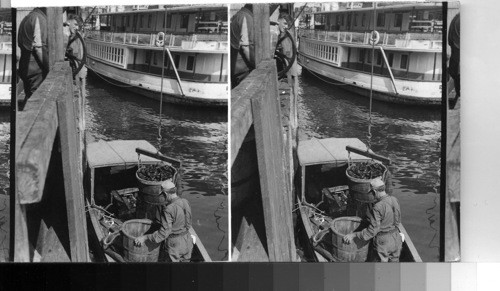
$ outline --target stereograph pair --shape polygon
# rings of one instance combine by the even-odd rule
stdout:
[[[0,9],[0,64],[1,134],[6,145],[0,154],[1,211],[1,261],[14,262],[415,262],[459,261],[460,169],[459,127],[460,91],[460,18],[458,2],[326,2],[316,3],[94,6],[7,8]]]

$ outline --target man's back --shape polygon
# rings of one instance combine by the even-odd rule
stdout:
[[[47,19],[45,15],[40,9],[36,8],[28,14],[21,22],[18,28],[18,46],[26,50],[31,51],[34,46],[41,47],[46,47],[48,42],[47,25]]]

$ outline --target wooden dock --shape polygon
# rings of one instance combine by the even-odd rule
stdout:
[[[16,156],[14,165],[15,169],[16,181],[12,188],[15,202],[11,217],[13,221],[10,235],[11,261],[22,262],[61,262],[65,261],[82,262],[89,261],[89,252],[83,190],[83,158],[84,94],[81,74],[73,80],[72,71],[68,62],[64,62],[64,55],[62,25],[62,7],[47,9],[49,40],[49,61],[51,68],[48,76],[26,104],[23,111],[19,111],[16,117],[16,135],[15,144]]]
[[[257,187],[241,188],[231,193],[235,201],[245,201],[231,207],[233,236],[232,261],[297,261],[292,214],[293,204],[293,170],[292,157],[294,136],[291,130],[282,130],[292,128],[292,123],[297,119],[283,118],[275,60],[271,57],[269,18],[269,4],[253,4],[254,23],[261,24],[254,26],[256,38],[255,43],[256,69],[231,92],[231,154],[232,180],[240,178],[236,172],[241,160],[257,160],[258,183]]]

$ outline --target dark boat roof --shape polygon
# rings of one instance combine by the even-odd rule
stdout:
[[[377,12],[384,11],[394,10],[395,11],[406,11],[408,12],[414,9],[416,10],[420,10],[432,8],[441,8],[442,4],[440,2],[432,3],[428,3],[417,2],[410,4],[399,4],[383,6],[377,6],[376,10]],[[341,9],[333,11],[324,11],[313,13],[316,14],[331,14],[347,12],[371,11],[373,11],[373,7],[366,7],[362,8],[346,9]]]
[[[305,166],[323,164],[336,164],[339,166],[346,164],[348,161],[348,153],[346,149],[347,145],[366,151],[367,147],[362,141],[357,138],[336,138],[316,139],[314,138],[310,140],[299,141],[297,149],[297,153],[300,165]],[[367,161],[371,159],[357,154],[350,153],[351,161],[356,162]]]
[[[90,168],[98,168],[116,166],[122,166],[137,165],[138,161],[138,156],[135,150],[139,148],[153,152],[157,152],[156,148],[147,141],[145,140],[122,140],[106,141],[100,140],[97,142],[91,143],[87,145],[87,160]],[[142,163],[157,163],[159,160],[143,155],[140,156]]]
[[[173,7],[164,8],[150,9],[145,9],[129,11],[115,12],[100,13],[99,15],[111,15],[132,14],[147,13],[164,12],[165,10],[168,12],[196,11],[200,10],[205,11],[210,10],[227,9],[227,4],[208,4],[206,5],[188,5]]]

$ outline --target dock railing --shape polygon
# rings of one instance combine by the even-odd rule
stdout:
[[[384,32],[380,34],[380,39],[378,45],[387,47],[417,49],[426,49],[437,50],[442,48],[442,34],[436,33],[432,34],[428,33],[390,33]],[[357,44],[370,45],[369,41],[371,36],[371,32],[359,32],[337,31],[330,31],[307,29],[299,29],[299,36],[303,38],[328,42],[337,43]]]
[[[163,41],[168,48],[180,48],[188,50],[192,49],[193,50],[201,49],[206,50],[217,50],[226,51],[228,43],[228,34],[179,34],[165,33]],[[117,32],[97,31],[90,31],[86,33],[86,38],[111,43],[141,46],[156,48],[162,46],[157,44],[158,34],[147,34],[135,33]]]

